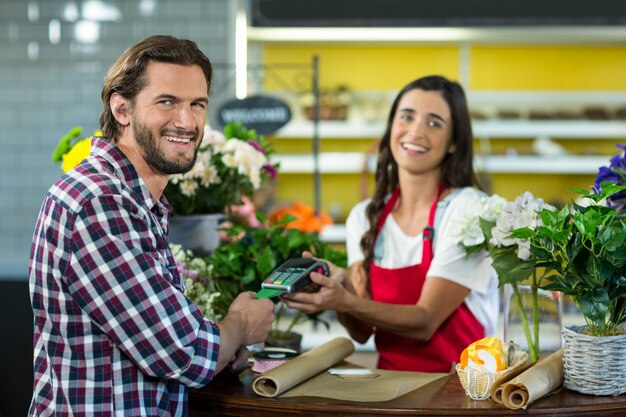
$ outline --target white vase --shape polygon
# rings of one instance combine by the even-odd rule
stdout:
[[[591,336],[580,333],[587,326],[573,326],[564,328],[562,333],[564,376],[564,384],[565,388],[586,394],[601,395],[618,395],[626,392],[626,335],[608,336]]]
[[[197,256],[206,256],[212,254],[219,244],[220,239],[218,229],[225,216],[221,213],[211,213],[213,214],[173,216],[170,220],[169,242],[175,244],[179,244],[185,249],[191,250]]]

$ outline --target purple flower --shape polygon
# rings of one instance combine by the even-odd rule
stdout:
[[[621,185],[626,185],[626,145],[616,144],[616,146],[622,151],[611,158],[610,163],[608,167],[600,167],[595,182],[595,189],[598,193],[602,190],[601,183],[607,181]],[[608,202],[611,207],[618,208],[623,207],[626,199],[626,192],[619,192],[608,198]]]
[[[265,151],[261,145],[258,142],[250,140],[251,141],[247,141],[247,143],[261,153],[265,154]]]
[[[268,173],[268,174],[273,181],[277,176],[278,174],[278,172],[275,166],[271,164],[267,164],[263,166],[263,170]]]

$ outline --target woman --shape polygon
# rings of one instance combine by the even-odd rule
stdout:
[[[364,344],[373,333],[379,355],[378,368],[430,372],[449,372],[467,345],[494,332],[498,314],[497,277],[484,253],[467,256],[464,249],[451,238],[453,223],[461,208],[479,192],[472,164],[473,159],[471,123],[464,92],[460,85],[440,76],[427,76],[411,82],[401,90],[392,105],[385,132],[380,143],[374,197],[355,205],[346,221],[349,272],[332,265],[330,278],[314,273],[310,277],[322,288],[316,293],[298,293],[282,297],[287,306],[309,312],[334,308],[340,321],[356,341]]]

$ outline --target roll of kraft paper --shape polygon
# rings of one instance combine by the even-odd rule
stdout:
[[[563,384],[563,350],[560,349],[547,357],[541,360],[517,377],[502,385],[502,399],[504,404],[507,408],[514,409],[525,408],[531,403],[555,390]]]
[[[490,398],[494,401],[500,404],[504,403],[502,396],[502,392],[504,384],[516,377],[530,368],[534,364],[528,363],[523,365],[518,368],[511,371],[512,372],[507,373],[505,377],[501,379],[495,381],[493,385],[490,390]]]
[[[300,355],[292,359],[288,362],[258,376],[253,380],[252,385],[254,392],[261,396],[270,397],[274,397],[329,368],[335,365],[353,353],[355,349],[352,341],[344,337],[338,337],[322,345]]]

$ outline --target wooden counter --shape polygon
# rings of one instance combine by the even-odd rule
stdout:
[[[239,376],[221,375],[202,389],[191,391],[189,398],[189,417],[240,416],[252,417],[297,416],[396,416],[419,415],[446,416],[497,416],[501,415],[562,416],[626,416],[626,395],[616,396],[597,396],[585,395],[564,389],[552,395],[543,398],[530,405],[527,410],[510,410],[489,400],[483,401],[475,401],[466,396],[456,375],[444,378],[390,401],[361,403],[314,397],[268,398],[258,396],[251,390],[251,382],[254,376],[251,372],[246,371]]]

